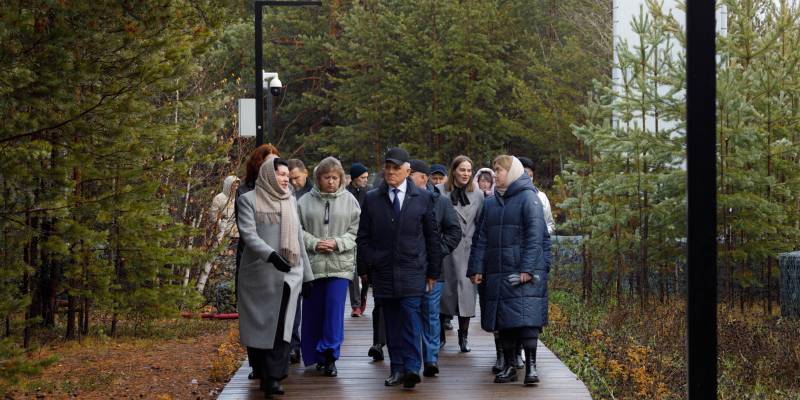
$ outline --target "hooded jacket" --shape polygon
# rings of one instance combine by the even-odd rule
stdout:
[[[488,192],[484,192],[485,197],[489,197],[495,195],[495,173],[492,169],[488,168],[481,168],[476,172],[475,177],[475,181],[477,184],[479,179],[478,179],[481,174],[485,172],[490,174],[492,180],[492,184],[491,187]],[[478,185],[479,191],[480,189]]]
[[[223,188],[222,192],[217,194],[213,199],[210,214],[212,221],[216,221],[218,226],[217,241],[221,242],[226,236],[235,237],[239,236],[234,214],[235,200],[232,196],[232,189],[233,183],[239,180],[236,176],[227,176],[223,183]]]
[[[314,184],[312,189],[298,200],[299,215],[303,230],[304,241],[310,260],[314,279],[329,278],[333,277],[337,278],[352,279],[356,264],[356,239],[361,211],[357,200],[346,190],[343,180],[335,193],[325,193],[320,190],[317,179],[317,172],[320,167],[331,163],[340,164],[334,157],[328,157],[320,162],[314,172]],[[319,240],[336,240],[337,250],[331,253],[320,253],[315,250]]]

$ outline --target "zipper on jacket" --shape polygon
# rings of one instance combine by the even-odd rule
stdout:
[[[330,211],[330,201],[326,199],[325,206],[323,223],[324,221],[324,232],[326,239],[330,236],[329,233]],[[330,276],[330,264],[331,260],[327,257],[324,258],[326,259],[325,264],[326,276]]]

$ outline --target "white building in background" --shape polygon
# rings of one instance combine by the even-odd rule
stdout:
[[[642,12],[647,13],[647,2],[643,0],[613,0],[613,23],[614,67],[612,71],[615,89],[622,85],[622,77],[620,71],[617,67],[618,63],[618,55],[616,50],[622,43],[626,43],[631,50],[639,43],[639,39],[632,27],[632,23]],[[662,4],[665,15],[671,13],[681,25],[685,25],[685,13],[678,6],[678,0],[657,0]],[[727,30],[727,13],[725,8],[720,8],[717,12],[717,26],[718,34],[725,35]],[[646,118],[646,128],[650,131],[654,130],[654,119]],[[667,128],[676,126],[662,119],[659,123],[661,127]],[[677,42],[673,40],[673,53],[676,54],[682,50]],[[659,88],[659,93],[667,93],[667,88]],[[615,117],[614,124],[618,122]]]

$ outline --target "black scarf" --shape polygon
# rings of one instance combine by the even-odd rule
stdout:
[[[470,204],[470,202],[467,196],[465,189],[461,187],[454,185],[454,189],[450,196],[451,201],[453,206],[458,206],[459,204],[462,206],[466,206]]]

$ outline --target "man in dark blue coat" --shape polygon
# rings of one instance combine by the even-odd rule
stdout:
[[[429,183],[430,168],[423,160],[410,160],[411,179],[418,188],[426,190],[433,194],[436,206],[435,211],[441,239],[442,258],[451,253],[459,244],[462,238],[462,232],[457,213],[450,200],[439,193],[437,188]],[[440,327],[439,310],[444,282],[442,274],[432,289],[427,292],[423,298],[421,310],[423,330],[422,350],[424,364],[423,373],[424,377],[432,377],[439,373],[438,360],[440,345],[440,337],[444,335]]]
[[[420,309],[423,295],[435,285],[440,274],[441,262],[441,247],[435,211],[435,199],[429,191],[417,188],[409,178],[410,169],[408,152],[399,148],[390,148],[385,157],[384,180],[379,187],[368,192],[362,210],[357,240],[359,276],[367,275],[372,283],[375,302],[383,307],[391,366],[391,374],[385,381],[386,386],[394,386],[402,383],[405,388],[413,388],[420,380],[419,372],[422,366],[420,342],[422,330],[421,313]]]

